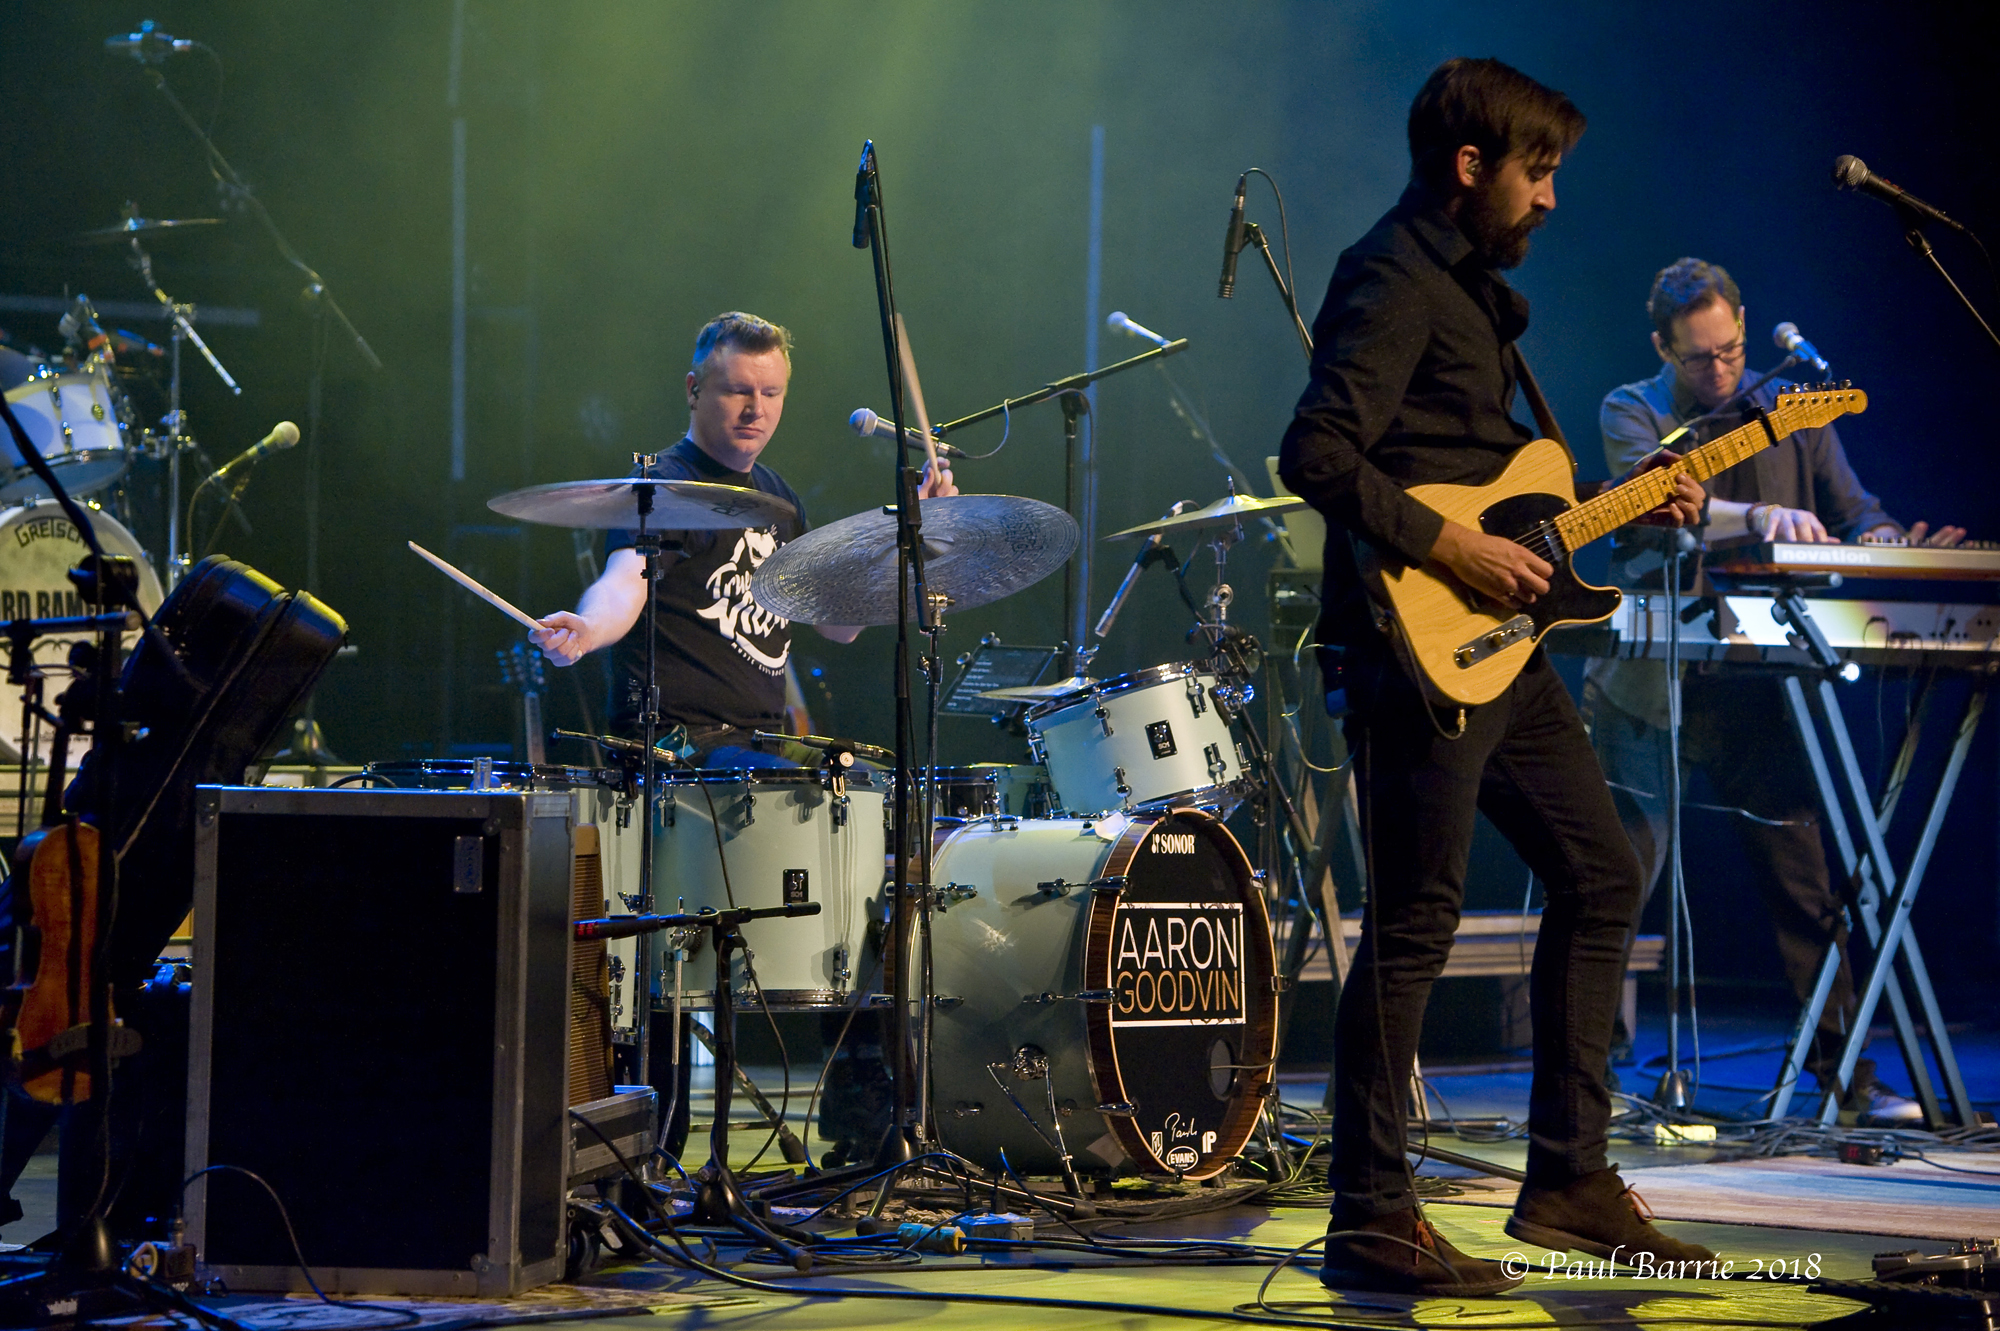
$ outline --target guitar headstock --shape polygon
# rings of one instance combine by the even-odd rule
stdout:
[[[1823,426],[1844,415],[1864,413],[1868,406],[1866,393],[1853,387],[1848,380],[1838,384],[1826,383],[1815,385],[1795,384],[1779,393],[1773,414],[1781,417],[1789,429],[1813,428]]]
[[[517,689],[525,694],[540,694],[545,689],[546,679],[542,653],[517,642],[509,648],[496,650],[495,655],[500,668],[501,684]]]

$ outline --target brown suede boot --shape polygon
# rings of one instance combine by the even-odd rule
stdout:
[[[1575,1250],[1616,1262],[1659,1269],[1669,1263],[1713,1264],[1716,1255],[1705,1247],[1677,1240],[1651,1225],[1652,1214],[1638,1194],[1619,1177],[1616,1165],[1581,1176],[1558,1190],[1524,1183],[1504,1231],[1511,1236],[1555,1251]],[[1684,1272],[1690,1278],[1704,1273],[1697,1268]]]
[[[1520,1284],[1523,1277],[1509,1273],[1502,1263],[1471,1257],[1455,1248],[1415,1209],[1394,1212],[1353,1226],[1330,1221],[1329,1236],[1320,1272],[1321,1283],[1335,1290],[1396,1293],[1436,1297],[1480,1297],[1504,1292]]]

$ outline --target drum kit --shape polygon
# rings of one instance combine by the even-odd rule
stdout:
[[[1068,680],[981,695],[1021,707],[1033,763],[914,767],[927,868],[910,938],[893,937],[894,775],[854,758],[887,756],[868,745],[809,739],[824,751],[817,767],[657,771],[433,763],[377,764],[369,772],[396,784],[569,790],[579,822],[596,825],[607,915],[645,913],[655,898],[687,912],[766,911],[817,903],[817,915],[748,920],[728,964],[728,1000],[683,964],[702,948],[700,930],[676,929],[654,953],[646,937],[612,938],[604,960],[614,1042],[640,1046],[654,1012],[736,1008],[830,1013],[909,1003],[918,1040],[915,1098],[931,1138],[983,1165],[1061,1174],[1131,1172],[1196,1180],[1217,1175],[1248,1141],[1264,1105],[1276,1050],[1276,970],[1264,883],[1223,821],[1273,779],[1245,709],[1254,692],[1236,651],[1162,665],[1101,681],[1089,678],[1087,651]],[[936,714],[935,642],[946,612],[983,606],[1060,569],[1077,545],[1075,521],[1049,503],[998,494],[924,499],[933,720]],[[755,573],[751,594],[770,613],[806,623],[879,624],[895,620],[899,582],[894,519],[874,510],[816,529],[777,549]],[[752,491],[695,482],[619,479],[538,486],[492,499],[493,510],[526,521],[572,527],[635,528],[641,515],[657,530],[762,526],[787,515],[780,500]],[[1200,535],[1222,557],[1249,518],[1299,503],[1231,497],[1119,536]],[[1217,579],[1200,626],[1216,647],[1241,631],[1225,624],[1229,589]]]
[[[174,301],[156,282],[147,243],[205,233],[219,218],[150,219],[128,204],[121,222],[75,235],[79,245],[124,245],[145,289],[171,324],[170,350],[127,332],[105,329],[89,296],[73,297],[58,323],[65,347],[55,354],[0,346],[0,387],[31,443],[73,497],[100,496],[118,486],[141,458],[165,462],[166,567],[170,581],[189,566],[181,505],[181,471],[184,454],[207,463],[181,412],[183,345],[194,346],[233,394],[242,391],[193,327],[194,306]],[[0,589],[0,619],[75,615],[77,595],[65,575],[88,551],[84,540],[50,500],[52,493],[28,465],[11,433],[0,431]],[[116,493],[122,519],[89,500],[92,524],[107,553],[134,557],[140,571],[139,602],[149,614],[160,606],[167,591],[132,528],[133,517],[122,490]],[[43,722],[30,698],[21,710],[0,709],[0,762],[43,761]],[[163,394],[168,408],[155,430],[144,425],[132,388],[153,376],[153,358],[166,360]],[[76,636],[52,634],[33,643],[33,670],[42,675],[63,674]]]

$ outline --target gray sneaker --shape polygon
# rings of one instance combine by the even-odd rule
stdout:
[[[1923,1108],[1915,1101],[1898,1093],[1885,1085],[1870,1071],[1858,1076],[1843,1101],[1842,1109],[1855,1113],[1857,1125],[1864,1127],[1887,1128],[1923,1127],[1924,1121]]]

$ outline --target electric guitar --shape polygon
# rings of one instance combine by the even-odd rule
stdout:
[[[1482,486],[1435,484],[1413,486],[1406,492],[1450,521],[1522,544],[1553,566],[1549,591],[1518,611],[1469,588],[1435,561],[1416,567],[1390,562],[1364,543],[1363,572],[1377,601],[1399,628],[1399,649],[1426,692],[1461,707],[1486,703],[1504,692],[1524,666],[1542,635],[1560,624],[1601,622],[1617,610],[1622,592],[1581,582],[1571,561],[1575,551],[1659,506],[1672,494],[1681,473],[1702,482],[1799,430],[1823,426],[1843,415],[1866,411],[1866,393],[1845,385],[1797,386],[1779,395],[1770,413],[1685,454],[1680,460],[1642,473],[1580,504],[1576,500],[1568,451],[1551,439],[1537,439],[1515,452],[1498,478]]]

